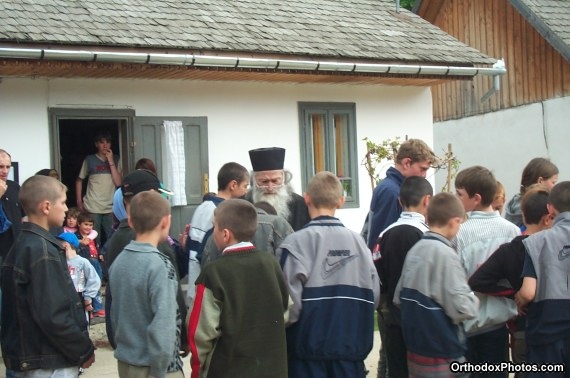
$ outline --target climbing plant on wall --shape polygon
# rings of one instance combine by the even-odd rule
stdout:
[[[384,178],[379,175],[388,165],[392,165],[396,158],[396,155],[401,143],[401,137],[397,136],[383,140],[378,144],[366,137],[363,139],[366,144],[366,153],[361,164],[365,166],[369,177],[372,191]],[[451,192],[451,184],[459,168],[460,162],[453,153],[451,144],[449,144],[447,151],[436,157],[436,161],[432,163],[432,167],[437,171],[444,168],[447,172],[445,184],[440,191]]]

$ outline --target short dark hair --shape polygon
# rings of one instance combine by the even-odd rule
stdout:
[[[412,176],[406,178],[403,182],[400,188],[400,196],[399,196],[402,207],[406,208],[418,206],[424,196],[428,195],[433,196],[433,189],[429,181],[422,177],[418,176]]]
[[[549,213],[547,206],[549,202],[549,189],[542,185],[536,184],[527,188],[521,200],[521,209],[525,225],[526,224],[539,224],[542,218]]]
[[[560,213],[570,211],[570,181],[565,181],[554,185],[550,192],[550,202],[555,209]]]
[[[91,213],[90,213],[87,211],[80,211],[79,215],[77,216],[77,220],[78,224],[80,224],[86,222],[94,223],[94,218]]]
[[[238,184],[249,180],[249,173],[247,169],[243,166],[238,163],[234,162],[230,162],[223,165],[220,169],[217,176],[218,184],[218,191],[225,190],[231,182],[235,180]]]
[[[451,193],[443,192],[434,196],[430,201],[427,211],[427,220],[429,226],[437,226],[441,227],[446,225],[450,220],[456,217],[464,218],[465,214],[465,211],[460,199]]]
[[[144,233],[154,230],[160,223],[163,218],[171,213],[170,202],[157,192],[153,191],[144,191],[134,195],[130,203],[130,211],[129,215],[130,223],[137,234]]]
[[[497,182],[492,172],[487,168],[480,166],[472,166],[474,167],[466,168],[458,173],[455,180],[455,185],[456,189],[464,189],[471,198],[476,194],[481,195],[481,204],[484,206],[488,206],[492,204],[497,190]]]
[[[110,132],[106,131],[102,131],[102,132],[97,133],[94,139],[95,142],[98,142],[104,139],[108,142],[112,142],[112,137]]]
[[[203,202],[209,199],[209,197],[216,197],[216,194],[218,193],[212,192],[208,192],[204,194],[202,198],[202,202]]]
[[[154,163],[151,159],[147,158],[141,158],[136,162],[135,167],[136,170],[140,169],[144,169],[149,171],[155,174],[156,176],[157,172],[157,171],[156,167]]]
[[[69,208],[66,214],[66,219],[71,218],[76,218],[76,220],[81,212],[81,210],[77,207],[73,207]]]
[[[218,227],[222,229],[228,229],[232,232],[237,241],[242,242],[251,241],[256,233],[257,227],[257,212],[254,206],[248,201],[241,199],[227,199],[220,203],[214,211],[214,213]]]
[[[37,214],[39,204],[44,201],[56,202],[62,195],[65,195],[67,188],[63,183],[58,180],[48,176],[34,175],[24,181],[19,192],[19,200],[26,214]]]

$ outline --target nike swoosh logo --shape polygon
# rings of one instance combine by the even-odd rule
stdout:
[[[339,270],[351,261],[357,257],[357,255],[352,255],[339,259],[335,259],[335,261],[331,263],[328,256],[323,262],[322,277],[324,280],[328,279],[331,275]]]
[[[565,245],[559,252],[558,257],[559,261],[561,261],[569,257],[570,257],[570,245]]]

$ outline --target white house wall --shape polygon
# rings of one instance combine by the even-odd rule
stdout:
[[[460,170],[475,165],[482,165],[492,170],[496,176],[505,186],[508,200],[519,191],[522,169],[534,157],[549,157],[560,169],[559,181],[570,180],[570,151],[567,144],[570,139],[570,97],[564,97],[543,102],[476,116],[434,124],[434,141],[436,150],[447,149],[447,144],[451,143],[455,154],[461,162]],[[445,172],[437,172],[436,177],[436,188],[442,188],[445,178]]]
[[[295,190],[301,194],[300,153],[298,102],[356,102],[356,116],[359,160],[365,156],[365,144],[362,140],[365,136],[378,142],[395,136],[421,138],[431,145],[433,140],[431,94],[429,88],[330,84],[298,84],[239,82],[227,82],[91,79],[18,79],[4,78],[0,83],[0,128],[2,135],[1,147],[11,152],[14,161],[20,162],[20,181],[42,168],[50,167],[51,159],[48,107],[107,108],[130,108],[135,110],[137,116],[207,116],[208,123],[210,190],[218,188],[215,178],[218,170],[225,162],[236,161],[250,168],[248,150],[259,147],[280,146],[287,149],[285,165],[293,172]],[[348,227],[359,231],[368,208],[371,196],[369,179],[362,165],[359,172],[360,194],[360,209],[348,209],[339,211],[338,215]]]

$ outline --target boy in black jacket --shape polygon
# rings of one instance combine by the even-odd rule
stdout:
[[[414,176],[405,179],[400,189],[399,201],[403,209],[399,219],[381,233],[379,241],[381,257],[375,263],[381,282],[381,300],[387,308],[385,315],[385,334],[384,340],[390,378],[408,378],[408,372],[406,355],[407,351],[401,328],[400,310],[393,303],[394,291],[400,278],[407,253],[421,238],[429,229],[425,222],[425,217],[427,213],[427,207],[433,194],[433,189],[428,181],[424,177]]]
[[[67,209],[66,202],[66,187],[56,179],[46,176],[32,176],[23,183],[18,197],[28,217],[28,221],[23,223],[21,233],[6,256],[2,269],[1,283],[3,295],[2,302],[2,330],[1,334],[2,354],[6,367],[15,371],[22,377],[31,375],[60,377],[65,376],[77,376],[79,367],[88,368],[95,361],[94,347],[89,337],[83,305],[80,301],[68,271],[64,246],[47,230],[62,226]]]

